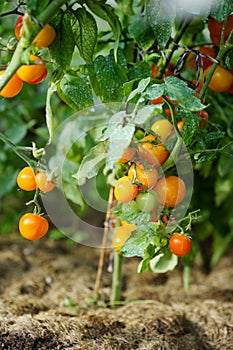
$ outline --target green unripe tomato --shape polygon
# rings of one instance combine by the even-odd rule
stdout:
[[[157,205],[158,201],[158,198],[155,192],[153,191],[149,191],[147,192],[143,192],[138,194],[136,198],[136,202],[139,209],[144,212],[149,212],[153,210]]]

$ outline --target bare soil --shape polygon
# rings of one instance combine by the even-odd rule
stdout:
[[[175,271],[162,275],[147,273],[140,275],[136,273],[138,259],[124,259],[123,268],[123,305],[113,308],[106,306],[110,296],[111,275],[107,270],[107,259],[100,290],[100,299],[98,305],[89,305],[94,295],[93,291],[99,255],[99,250],[74,243],[71,249],[65,241],[50,241],[46,238],[38,242],[28,242],[14,236],[0,239],[0,349],[13,350],[66,350],[70,349],[79,350],[116,350],[121,349],[130,350],[134,349],[147,350],[233,350],[233,258],[231,254],[223,258],[213,272],[207,275],[202,272],[197,262],[193,268],[191,290],[187,295],[182,287],[182,275],[179,266]]]

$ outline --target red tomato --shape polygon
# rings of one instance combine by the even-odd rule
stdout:
[[[190,250],[191,246],[191,242],[190,238],[184,235],[178,233],[174,233],[169,240],[169,245],[170,249],[174,255],[182,257],[186,255],[187,255]]]

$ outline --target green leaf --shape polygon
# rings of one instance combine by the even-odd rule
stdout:
[[[122,11],[123,12],[128,15],[132,15],[134,14],[133,9],[133,0],[115,0],[116,2],[119,6]]]
[[[132,100],[135,96],[142,93],[146,88],[149,84],[151,80],[151,78],[150,77],[140,80],[138,85],[136,89],[131,92],[127,100],[128,101]]]
[[[69,68],[75,46],[75,42],[73,37],[72,32],[71,22],[72,18],[70,12],[65,13],[62,9],[57,15],[52,24],[56,32],[56,37],[52,44],[49,47],[50,59],[55,66],[57,71],[57,75],[58,77],[62,75],[63,71],[65,71]]]
[[[164,94],[164,84],[153,84],[153,85],[148,87],[145,92],[144,95],[148,100],[151,100],[156,99],[160,97]]]
[[[115,163],[119,160],[123,153],[125,149],[125,148],[129,146],[133,137],[135,129],[135,125],[127,123],[127,124],[123,126],[121,125],[116,125],[114,130],[112,134],[110,135],[109,140],[109,144],[107,160],[107,164],[104,170],[105,174],[107,170],[112,169]]]
[[[136,115],[133,119],[132,122],[136,124],[136,125],[140,125],[143,124],[152,117],[156,108],[156,106],[151,106],[151,105],[149,106],[145,106],[142,108],[138,110]]]
[[[52,141],[54,132],[54,118],[51,106],[51,98],[54,92],[56,92],[56,86],[53,82],[48,89],[47,91],[46,104],[46,123],[49,134],[49,139],[48,143],[49,145]]]
[[[80,186],[84,184],[85,184],[86,179],[88,179],[92,178],[97,175],[100,169],[103,165],[106,159],[107,154],[106,153],[106,148],[103,142],[102,142],[93,147],[82,160],[80,167],[77,173],[78,174],[73,175],[73,177],[77,179],[79,187]]]
[[[185,109],[196,112],[204,109],[207,107],[203,105],[199,99],[194,96],[195,92],[195,91],[188,87],[186,83],[182,80],[176,77],[170,76],[166,77],[165,78],[165,87],[168,95],[171,99],[176,100],[177,100],[180,105],[181,106]]]
[[[164,1],[156,0],[148,0],[146,4],[146,12],[148,21],[154,32],[159,45],[164,47],[168,41],[170,37],[176,14],[175,9],[174,3],[169,0],[162,0]]]
[[[128,257],[139,256],[143,257],[144,256],[144,252],[149,244],[152,242],[152,236],[148,234],[148,232],[141,227],[131,233],[130,237],[128,239],[120,250],[120,251],[123,255],[124,256]]]
[[[157,255],[150,261],[150,268],[153,272],[160,273],[164,273],[173,270],[176,266],[178,262],[178,257],[173,254],[172,253],[169,248],[164,248],[161,253],[161,250],[159,250]]]
[[[215,18],[220,22],[224,20],[226,16],[230,15],[233,11],[233,4],[232,0],[220,0],[222,1],[217,1],[215,6],[214,7],[212,13],[211,11],[211,16]]]
[[[195,114],[186,110],[180,110],[179,113],[184,119],[184,124],[182,130],[182,137],[184,142],[186,146],[190,146],[196,141],[197,137],[197,133],[199,129],[199,125],[200,121],[198,116]]]
[[[86,0],[87,5],[91,11],[92,12],[97,16],[108,22],[114,34],[116,43],[114,55],[116,60],[117,60],[116,54],[116,50],[117,50],[120,37],[121,33],[121,27],[119,19],[115,13],[113,7],[105,3],[100,1]]]
[[[138,46],[144,50],[148,50],[154,43],[156,39],[155,35],[150,25],[149,24],[147,17],[141,17],[135,16],[134,20],[133,21],[130,25],[128,29],[129,29],[129,34],[134,38],[138,45]]]
[[[204,141],[207,144],[213,141],[221,139],[224,137],[225,133],[221,131],[213,131],[215,132],[210,132],[205,136]]]
[[[93,16],[87,10],[83,8],[78,8],[75,12],[70,14],[71,18],[71,26],[74,40],[79,50],[81,57],[89,64],[93,63],[93,58],[95,47],[97,40],[97,25],[95,20]]]
[[[68,104],[72,108],[76,110],[80,110],[88,107],[93,105],[93,97],[91,88],[88,79],[84,76],[75,75],[67,73],[60,81],[59,86],[58,93],[62,100]]]
[[[105,57],[101,55],[96,58],[93,66],[88,66],[89,74],[92,86],[96,94],[103,103],[107,102],[122,101],[123,97],[123,85],[127,80],[126,70],[125,67],[115,62],[113,51],[107,56]]]
[[[143,212],[140,211],[135,201],[131,201],[130,203],[120,204],[119,204],[111,210],[120,218],[120,219],[136,225],[138,226],[142,225],[146,223],[151,219],[151,215],[149,213]]]
[[[144,62],[136,63],[129,63],[128,66],[128,79],[136,81],[138,79],[146,78],[150,76],[151,76],[151,68],[148,62],[142,61]]]
[[[77,185],[73,182],[72,181],[66,182],[63,181],[62,185],[62,189],[64,192],[67,199],[78,205],[79,205],[83,210],[85,205],[82,194],[79,189]]]

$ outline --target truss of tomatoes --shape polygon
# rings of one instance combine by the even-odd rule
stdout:
[[[23,83],[33,84],[38,84],[42,82],[46,78],[47,74],[47,70],[45,62],[39,57],[34,55],[30,55],[28,64],[23,64],[16,72],[0,92],[1,97],[10,98],[14,97],[19,94],[23,87]],[[38,34],[31,44],[39,48],[43,48],[47,47],[52,43],[56,36],[56,33],[54,29],[51,25],[47,24]],[[23,16],[20,16],[17,20],[15,26],[15,36],[19,41],[24,33],[23,24]],[[0,76],[4,74],[5,70],[0,71]]]
[[[20,189],[26,191],[33,191],[37,189],[44,193],[52,191],[56,185],[56,178],[49,179],[49,177],[46,173],[37,171],[36,174],[30,166],[26,166],[18,173],[17,180],[17,184]],[[19,231],[21,235],[25,238],[29,240],[37,240],[43,237],[48,231],[49,227],[48,220],[39,213],[33,212],[35,213],[27,213],[22,216],[19,221]]]
[[[172,235],[166,232],[166,226],[172,218],[172,210],[184,201],[186,194],[186,186],[183,180],[179,176],[173,175],[166,176],[162,170],[162,166],[168,158],[170,153],[166,146],[166,142],[172,139],[175,134],[174,128],[171,122],[166,119],[159,119],[152,125],[149,133],[140,138],[137,143],[132,143],[124,152],[122,156],[119,160],[120,164],[127,165],[124,175],[117,179],[114,188],[114,194],[115,198],[118,202],[117,206],[113,208],[113,212],[121,219],[120,226],[115,229],[113,234],[112,245],[115,251],[124,255],[124,249],[122,250],[126,242],[137,229],[137,225],[135,225],[137,215],[143,218],[156,227],[155,238],[157,246],[169,248],[172,253],[177,256],[185,256],[190,251],[191,245],[191,240],[189,236],[179,232],[172,233]],[[126,212],[131,207],[133,214],[133,220]]]

